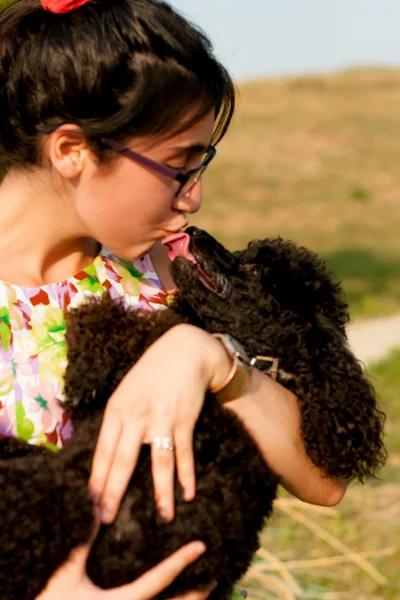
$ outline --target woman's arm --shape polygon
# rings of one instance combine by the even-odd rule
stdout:
[[[281,485],[293,495],[306,502],[334,507],[342,499],[347,487],[347,481],[328,479],[307,457],[300,433],[300,412],[297,398],[283,386],[257,371],[254,371],[251,385],[244,396],[225,405],[237,414],[254,438],[270,468],[281,478]],[[151,253],[151,257],[162,284],[168,290],[173,290],[175,286],[170,273],[170,263],[166,247],[156,243]],[[209,366],[211,376],[222,378],[229,366],[226,354],[219,349],[221,362]],[[214,355],[210,352],[209,356],[211,360]],[[214,342],[214,346],[221,345]],[[213,373],[217,369],[221,372]]]
[[[237,414],[251,434],[261,450],[268,465],[281,479],[281,485],[293,495],[306,502],[329,506],[333,506],[340,502],[344,495],[347,487],[347,481],[328,479],[307,457],[300,433],[300,413],[297,397],[278,383],[258,371],[254,371],[251,385],[242,397],[225,405]],[[170,273],[170,262],[166,247],[156,243],[152,250],[151,258],[163,286],[168,290],[173,290],[175,286]],[[209,366],[211,376],[223,379],[224,370],[229,369],[226,353],[219,348],[221,362]],[[211,361],[214,354],[210,352],[209,357]],[[214,342],[214,347],[221,345]],[[221,371],[215,373],[216,369]]]
[[[327,478],[307,457],[300,433],[300,413],[297,399],[294,394],[267,376],[255,370],[252,375],[251,384],[243,396],[225,405],[229,409],[233,410],[242,421],[257,444],[271,470],[279,476],[281,485],[292,494],[305,502],[329,506],[334,506],[340,502],[346,490],[347,482]]]
[[[108,402],[94,458],[90,483],[91,490],[103,507],[102,519],[106,524],[113,521],[137,461],[141,445],[152,441],[157,436],[171,436],[175,444],[175,452],[161,453],[152,448],[152,471],[157,507],[166,521],[172,520],[174,515],[174,501],[173,497],[175,466],[186,499],[191,500],[195,495],[195,476],[193,452],[193,431],[204,401],[205,392],[222,384],[231,370],[232,361],[219,341],[204,331],[187,323],[174,327],[151,345],[122,381]],[[299,498],[311,503],[326,505],[335,505],[343,496],[345,485],[327,478],[307,459],[300,435],[300,418],[297,400],[290,392],[259,372],[254,370],[250,387],[242,397],[229,404],[252,434],[266,461],[288,490]]]

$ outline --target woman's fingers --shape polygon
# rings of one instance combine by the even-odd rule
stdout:
[[[101,504],[102,508],[101,515],[102,523],[109,524],[114,520],[119,509],[120,503],[124,495],[137,463],[138,458],[142,444],[142,432],[140,427],[135,427],[132,423],[130,427],[122,427],[115,451],[112,460],[104,486],[101,498]]]
[[[89,481],[89,488],[96,500],[100,501],[102,496],[114,456],[119,438],[122,428],[122,422],[120,416],[116,410],[111,410],[107,407],[96,446],[92,464],[91,475]]]
[[[174,493],[175,461],[179,481],[183,489],[184,499],[188,501],[193,500],[195,493],[195,473],[193,449],[193,428],[187,422],[184,427],[177,427],[173,435],[156,436],[151,439],[151,451],[152,473],[156,505],[160,514],[167,522],[172,520],[174,516]],[[153,431],[159,431],[156,426],[152,426]]]
[[[151,441],[151,461],[155,500],[157,509],[162,517],[166,522],[172,521],[174,517],[174,488],[175,466],[174,439],[171,435],[155,436]]]
[[[101,518],[104,523],[111,523],[116,516],[120,503],[137,463],[141,445],[145,441],[151,444],[151,460],[155,499],[158,511],[167,522],[172,520],[174,516],[174,496],[175,454],[178,478],[183,489],[184,499],[190,501],[195,497],[195,474],[193,450],[193,427],[177,428],[175,437],[166,432],[169,428],[164,424],[157,428],[153,423],[152,430],[157,431],[163,430],[164,435],[153,436],[143,441],[143,426],[134,423],[124,426],[119,415],[110,410],[101,429],[94,456],[89,486],[96,500],[101,501],[102,513]]]
[[[115,589],[102,592],[104,596],[104,600],[150,600],[169,586],[184,569],[197,559],[206,551],[205,543],[197,541],[184,546],[152,569],[130,584]],[[193,600],[197,600],[196,596]]]
[[[177,475],[183,490],[183,496],[186,501],[190,501],[194,499],[196,490],[195,468],[193,448],[193,428],[181,430],[176,430],[175,437],[175,451]]]
[[[140,446],[144,443],[152,444],[153,437],[183,431],[177,442],[177,467],[179,479],[184,489],[184,497],[189,500],[194,497],[195,489],[192,443],[185,428],[192,433],[204,402],[204,395],[213,377],[212,361],[209,350],[217,343],[209,334],[188,324],[181,324],[173,327],[151,345],[125,376],[109,399],[94,457],[89,486],[97,501],[104,501],[105,507],[104,522],[111,522],[118,509],[116,505],[122,498],[137,462]],[[174,489],[175,451],[157,450],[152,448],[152,471],[156,498],[159,509],[167,521],[174,517]],[[154,365],[157,366],[157,377],[154,377]],[[125,429],[130,431],[125,437]]]

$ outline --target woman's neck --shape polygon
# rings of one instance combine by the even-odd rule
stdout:
[[[171,262],[168,256],[168,248],[160,243],[156,243],[150,252],[150,257],[154,268],[160,282],[163,287],[167,292],[172,293],[176,289],[176,285],[173,280],[170,272],[170,268]]]
[[[99,251],[98,243],[84,235],[83,231],[76,233],[77,225],[74,221],[74,215],[62,193],[50,195],[47,187],[36,179],[29,181],[29,175],[20,175],[16,173],[5,178],[0,186],[0,230],[2,234],[0,238],[0,280],[19,285],[33,287],[56,281],[64,280],[80,271],[91,263]]]

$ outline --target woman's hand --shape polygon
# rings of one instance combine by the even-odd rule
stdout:
[[[185,500],[190,501],[195,497],[195,474],[193,452],[193,431],[204,402],[205,393],[208,388],[219,384],[229,373],[231,362],[221,344],[213,337],[199,328],[185,323],[172,328],[153,344],[128,373],[108,401],[100,434],[95,453],[89,486],[92,492],[101,502],[103,523],[111,523],[115,517],[121,500],[134,470],[142,444],[152,444],[157,437],[173,439],[174,451],[158,449],[153,444],[151,449],[152,471],[157,506],[160,513],[166,521],[172,520],[174,515],[174,492],[175,460],[178,479],[182,486]]]
[[[205,550],[203,542],[193,542],[183,547],[132,583],[116,588],[108,590],[103,590],[95,586],[88,577],[86,573],[86,563],[91,544],[81,547],[72,552],[70,559],[56,571],[43,592],[38,596],[36,600],[80,600],[150,600],[170,585],[181,572],[190,564],[199,558]],[[174,600],[206,600],[211,590],[200,592],[191,592]]]

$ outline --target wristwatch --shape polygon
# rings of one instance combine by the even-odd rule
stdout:
[[[224,403],[229,402],[241,396],[246,391],[250,384],[251,378],[252,365],[250,359],[241,344],[231,335],[224,333],[217,333],[212,335],[219,340],[224,347],[227,353],[232,359],[232,367],[230,372],[226,379],[218,386],[210,390],[216,397],[219,402]]]

